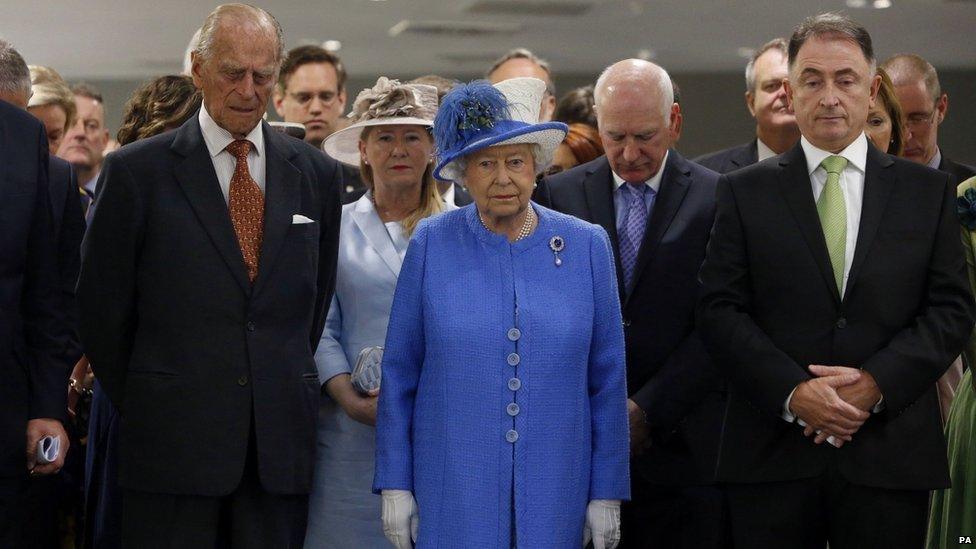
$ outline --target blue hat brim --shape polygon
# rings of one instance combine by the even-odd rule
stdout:
[[[448,181],[453,179],[442,174],[442,170],[457,159],[492,146],[522,143],[539,144],[543,151],[543,156],[551,161],[552,156],[555,150],[564,139],[569,127],[565,124],[560,122],[548,122],[529,124],[508,120],[503,120],[493,129],[497,130],[479,139],[472,140],[459,149],[445,152],[440,155],[440,160],[433,173],[434,177],[439,180]]]

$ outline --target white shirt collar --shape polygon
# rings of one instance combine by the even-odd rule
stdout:
[[[941,150],[937,147],[936,152],[927,164],[928,167],[938,170],[942,160]]]
[[[664,170],[666,166],[669,155],[669,151],[666,152],[657,173],[645,182],[655,193],[659,191]],[[614,172],[611,170],[614,181],[614,188],[615,192],[620,186],[627,182]]]
[[[847,159],[849,168],[851,165],[863,173],[865,172],[867,149],[867,139],[863,131],[857,138],[837,155],[841,156]],[[812,175],[817,169],[821,169],[820,164],[826,158],[835,154],[831,152],[820,149],[811,144],[806,137],[801,135],[800,143],[806,159],[808,170],[808,175]]]
[[[765,144],[761,139],[757,138],[757,161],[760,162],[767,159],[779,155]]]
[[[219,126],[209,114],[205,105],[202,104],[198,118],[203,137],[211,157],[212,158],[225,151],[227,146],[235,140],[229,131]],[[253,144],[252,151],[257,153],[259,156],[263,155],[264,149],[264,144],[262,126],[260,120],[245,138]]]

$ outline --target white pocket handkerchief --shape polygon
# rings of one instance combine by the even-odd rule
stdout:
[[[299,214],[294,214],[292,220],[292,224],[305,224],[314,222],[315,221],[303,215]]]

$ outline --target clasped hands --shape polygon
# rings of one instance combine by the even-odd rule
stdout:
[[[868,372],[853,367],[837,366],[811,365],[808,370],[816,377],[798,384],[789,402],[789,410],[804,423],[804,435],[808,437],[815,434],[814,442],[819,445],[832,436],[831,443],[839,449],[845,442],[850,442],[853,436],[870,416],[870,411],[881,399],[882,395],[872,375]]]

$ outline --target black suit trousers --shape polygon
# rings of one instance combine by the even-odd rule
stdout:
[[[244,470],[240,484],[231,494],[222,497],[164,494],[127,489],[124,493],[123,503],[122,536],[124,547],[152,549],[157,548],[204,548],[261,549],[265,548],[302,549],[307,522],[308,495],[282,495],[269,493],[262,487],[258,476],[255,440],[253,422]]]
[[[716,484],[696,485],[665,485],[649,483],[641,477],[640,472],[631,468],[631,501],[623,502],[621,510],[621,542],[617,549],[724,549],[730,546],[727,504],[722,488]]]
[[[835,462],[819,477],[787,481],[742,484],[730,483],[726,487],[731,519],[734,546],[738,548],[823,549],[829,544],[830,549],[859,549],[874,548],[897,549],[918,549],[924,546],[929,492],[924,490],[899,490],[868,487],[850,483],[840,472]]]

